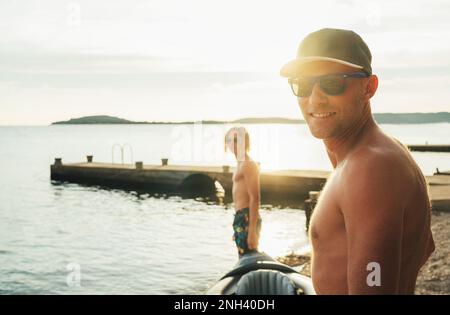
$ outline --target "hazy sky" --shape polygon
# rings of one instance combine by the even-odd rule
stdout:
[[[246,117],[276,116],[301,119],[300,112],[285,80],[278,75],[280,67],[295,56],[298,44],[305,35],[322,27],[334,27],[351,29],[359,33],[368,44],[373,54],[373,69],[380,79],[379,91],[372,101],[373,112],[425,112],[450,110],[450,1],[411,0],[407,1],[331,1],[197,0],[106,0],[74,1],[52,0],[0,0],[0,124],[48,124],[53,121],[88,115],[107,114],[134,120],[194,120],[211,119],[224,120]]]

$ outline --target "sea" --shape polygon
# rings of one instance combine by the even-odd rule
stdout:
[[[237,263],[237,253],[232,238],[233,205],[230,198],[221,201],[211,198],[179,195],[162,191],[146,193],[128,190],[54,181],[50,180],[50,166],[57,157],[65,163],[85,162],[87,155],[93,155],[93,161],[124,164],[141,161],[145,164],[160,164],[162,158],[168,158],[169,164],[190,165],[235,165],[234,157],[224,151],[224,134],[232,125],[198,123],[182,125],[63,125],[41,126],[0,126],[0,294],[202,294]],[[244,126],[249,130],[251,141],[250,155],[261,164],[261,170],[293,169],[332,170],[321,141],[312,137],[305,124],[249,124]],[[261,206],[262,227],[260,249],[274,257],[309,251],[309,244],[305,227],[305,216],[301,205],[290,202],[264,200]],[[380,125],[385,132],[406,144],[450,144],[450,123],[409,125]],[[413,156],[425,175],[431,175],[437,170],[450,170],[450,153],[412,152]]]

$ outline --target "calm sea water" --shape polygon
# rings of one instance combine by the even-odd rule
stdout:
[[[203,199],[190,199],[164,194],[139,194],[134,192],[51,182],[49,166],[57,156],[67,163],[83,161],[86,154],[93,154],[96,161],[122,163],[120,146],[123,146],[123,162],[160,163],[160,158],[167,157],[172,164],[233,165],[232,157],[223,153],[223,136],[229,125],[107,125],[91,126],[0,127],[0,294],[201,294],[236,263],[236,253],[232,239],[233,208],[231,204],[221,204]],[[252,140],[252,155],[261,162],[262,169],[316,169],[329,170],[330,166],[321,142],[311,137],[305,125],[248,125]],[[274,256],[307,249],[308,241],[304,230],[305,220],[303,211],[297,207],[269,203],[264,203],[261,212],[263,223],[261,249]],[[450,137],[450,124],[431,124],[427,125],[381,125],[385,131],[407,144],[448,144]],[[450,155],[446,153],[414,153],[413,155],[425,174],[432,174],[437,166],[440,170],[450,170]]]

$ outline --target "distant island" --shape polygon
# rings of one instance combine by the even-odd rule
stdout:
[[[222,121],[206,120],[195,122],[191,121],[179,122],[158,122],[154,121],[150,122],[144,121],[140,122],[132,121],[116,117],[104,115],[100,115],[96,116],[88,116],[77,118],[73,118],[67,121],[63,121],[53,122],[52,125],[67,125],[90,124],[192,124],[196,123],[211,124],[236,124],[240,123],[251,124],[265,124],[269,123],[284,124],[302,124],[306,121],[299,119],[292,119],[277,117],[253,118],[245,118],[229,121]],[[373,115],[376,121],[381,124],[418,124],[441,123],[450,123],[450,112],[437,112],[435,113],[376,113]]]
[[[72,124],[76,125],[81,124],[191,124],[196,123],[191,121],[179,122],[163,122],[151,121],[153,122],[144,121],[140,122],[128,120],[116,117],[105,115],[99,115],[95,116],[88,116],[77,118],[73,118],[67,121],[63,121],[53,122],[52,125],[61,125]],[[200,121],[203,123],[217,124],[224,123],[228,123],[223,121]]]

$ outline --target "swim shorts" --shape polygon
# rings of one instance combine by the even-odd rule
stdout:
[[[248,247],[247,241],[249,224],[249,209],[248,207],[236,211],[233,224],[234,235],[233,238],[235,242],[240,256],[251,252],[255,252],[258,250],[254,249],[250,250]],[[259,217],[257,223],[257,234],[259,238],[261,227],[261,217]]]

